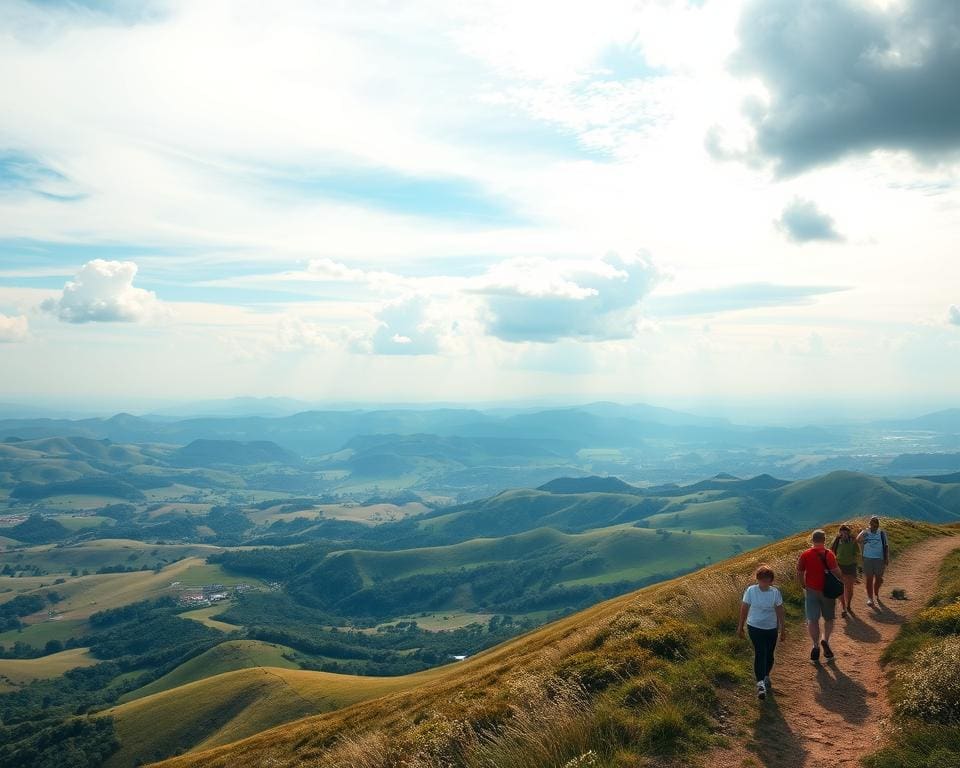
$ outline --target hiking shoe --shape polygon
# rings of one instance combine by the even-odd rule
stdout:
[[[767,693],[766,688],[764,681],[758,681],[756,685],[757,695],[757,699],[765,699]]]
[[[874,602],[873,599],[868,599],[866,603],[866,604],[868,607],[872,607],[874,606]]]
[[[832,660],[834,658],[834,654],[829,644],[826,640],[822,640],[821,645],[823,649],[825,658],[828,660]]]
[[[842,609],[841,614],[841,618],[847,618],[848,613],[847,609]]]
[[[810,653],[810,658],[813,663],[818,663],[820,658],[820,648],[819,646],[813,647]]]

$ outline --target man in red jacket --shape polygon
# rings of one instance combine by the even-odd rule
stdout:
[[[827,661],[834,659],[834,654],[829,644],[829,639],[833,631],[835,615],[835,599],[827,598],[823,595],[826,571],[831,571],[839,580],[842,576],[834,553],[825,547],[825,531],[818,529],[811,536],[812,546],[801,554],[797,566],[798,577],[805,589],[805,615],[809,635],[813,645],[810,655],[811,661],[815,663],[819,662],[822,645],[824,655]],[[821,641],[820,621],[823,617],[823,638]]]

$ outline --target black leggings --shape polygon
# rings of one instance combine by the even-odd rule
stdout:
[[[770,672],[774,664],[774,654],[777,642],[778,629],[762,629],[747,625],[747,630],[755,651],[754,666],[754,672],[757,681],[763,680]]]

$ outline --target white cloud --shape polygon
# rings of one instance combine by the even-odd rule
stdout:
[[[951,305],[949,312],[949,323],[960,326],[960,306],[956,305]]]
[[[437,308],[428,296],[410,295],[385,304],[377,314],[378,326],[371,336],[354,345],[357,350],[383,355],[429,355],[438,353],[441,348],[441,336],[450,329],[445,327],[442,317],[438,317]]]
[[[0,343],[12,343],[25,341],[28,337],[29,333],[29,326],[26,316],[10,316],[0,313]]]
[[[139,322],[163,315],[163,310],[154,293],[132,285],[138,269],[134,262],[96,259],[83,265],[72,281],[67,282],[60,297],[44,301],[41,306],[43,310],[54,314],[62,321],[72,323],[103,322]]]
[[[492,335],[507,341],[552,341],[569,338],[591,341],[628,338],[635,334],[639,318],[639,304],[660,280],[661,275],[648,256],[641,254],[631,258],[609,254],[598,259],[516,259],[499,264],[477,281],[473,290],[486,296],[487,331]]]
[[[349,282],[367,285],[372,288],[381,290],[400,287],[408,283],[405,279],[398,275],[384,271],[374,271],[352,268],[342,263],[329,258],[317,258],[309,261],[305,278],[319,281],[342,282]]]

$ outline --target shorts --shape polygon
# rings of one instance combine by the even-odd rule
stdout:
[[[821,617],[825,620],[835,620],[835,606],[836,600],[831,598],[826,598],[821,591],[813,590],[809,588],[805,588],[805,598],[804,602],[805,610],[805,617],[808,622],[818,622]]]
[[[843,575],[853,576],[857,576],[857,565],[858,564],[854,563],[849,565],[838,565]]]
[[[863,558],[863,572],[864,576],[872,576],[881,577],[884,575],[885,565],[882,558]]]

